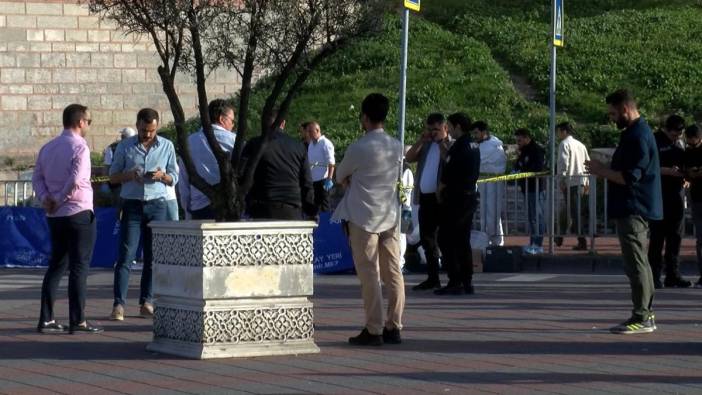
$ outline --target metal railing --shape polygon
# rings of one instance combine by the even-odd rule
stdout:
[[[597,237],[615,235],[615,228],[607,213],[607,203],[610,186],[608,181],[585,175],[569,177],[556,176],[555,219],[549,217],[551,203],[549,196],[552,180],[550,176],[540,176],[532,178],[530,182],[524,180],[512,181],[502,181],[480,184],[479,189],[481,201],[476,211],[473,228],[486,233],[490,241],[494,244],[509,236],[531,236],[532,230],[529,225],[529,211],[533,211],[534,220],[537,224],[537,234],[541,233],[544,239],[543,245],[547,250],[550,237],[581,237],[587,239],[587,250],[594,251]],[[693,236],[692,217],[690,207],[686,204],[685,208],[683,236]],[[530,210],[527,197],[531,194],[536,200],[536,206],[540,205],[542,209]],[[555,221],[554,226],[555,231],[553,235],[549,233],[551,221]],[[543,231],[538,233],[540,225]],[[535,193],[542,189],[543,193]]]
[[[34,192],[31,181],[19,180],[13,180],[11,181],[0,181],[0,203],[5,206],[30,206],[34,205]]]

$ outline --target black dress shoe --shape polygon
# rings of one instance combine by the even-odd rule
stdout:
[[[365,327],[358,336],[348,338],[349,344],[353,345],[362,346],[381,346],[383,343],[383,335],[371,335]]]
[[[76,332],[81,333],[89,333],[94,334],[101,333],[105,330],[103,328],[95,326],[92,326],[89,322],[88,324],[87,321],[85,326],[79,325],[71,325],[69,329],[69,333],[72,334]]]
[[[400,330],[396,328],[389,330],[387,328],[383,328],[383,342],[387,344],[401,344],[402,340],[401,339]]]
[[[44,324],[43,323],[38,325],[37,330],[40,333],[48,334],[53,333],[65,333],[67,330],[67,328],[59,323],[53,322],[52,323]]]
[[[465,294],[465,290],[463,286],[461,285],[448,285],[446,286],[441,288],[434,291],[435,296],[436,295],[461,295]]]
[[[687,288],[691,286],[692,284],[691,282],[683,279],[682,277],[678,276],[666,276],[664,283],[664,286],[668,288]]]
[[[441,288],[441,284],[440,281],[436,280],[425,280],[425,281],[413,287],[413,290],[417,291],[420,290],[426,290],[437,289]]]

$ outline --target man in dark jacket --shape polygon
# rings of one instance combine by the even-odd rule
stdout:
[[[692,211],[696,237],[696,252],[700,278],[695,284],[695,288],[702,288],[702,129],[696,125],[691,125],[685,131],[685,137],[687,145],[684,156],[684,171],[686,180],[690,182],[690,194]]]
[[[247,211],[252,218],[257,219],[288,220],[301,220],[304,214],[308,217],[313,218],[317,215],[306,149],[302,142],[284,133],[285,120],[272,131],[269,141],[264,141],[263,136],[258,136],[250,140],[243,149],[241,160],[242,177],[253,170],[253,182],[247,196]],[[277,114],[273,114],[267,121],[272,126]],[[264,149],[257,164],[255,158],[260,149]]]
[[[685,121],[681,116],[673,115],[666,120],[665,128],[654,135],[658,151],[661,169],[661,180],[663,196],[663,220],[649,220],[650,234],[650,241],[648,251],[648,259],[652,269],[654,285],[657,290],[663,286],[660,279],[663,261],[665,264],[666,274],[664,286],[669,287],[690,287],[691,283],[681,277],[678,260],[682,238],[684,214],[683,189],[684,180],[682,171],[684,151],[679,139],[685,128]],[[665,243],[665,255],[661,254]]]
[[[545,232],[545,220],[543,207],[545,200],[545,181],[536,177],[532,177],[519,181],[520,188],[526,197],[527,205],[527,213],[530,237],[530,245],[523,250],[529,254],[535,254],[542,253],[543,235]],[[519,157],[514,165],[513,170],[520,173],[541,172],[545,170],[545,150],[532,139],[531,132],[527,129],[521,128],[516,130],[514,134],[519,150]]]
[[[641,116],[633,96],[627,90],[618,90],[607,97],[609,118],[623,131],[609,167],[593,159],[586,164],[590,174],[609,180],[608,209],[609,217],[615,220],[623,257],[625,270],[631,286],[633,308],[631,317],[626,321],[610,329],[611,333],[622,334],[650,333],[656,330],[652,305],[653,298],[655,293],[652,273],[645,250],[648,233],[648,221],[662,219],[663,215],[660,169],[658,151],[652,131],[647,123]]]
[[[448,151],[441,179],[441,186],[439,191],[440,201],[440,222],[438,240],[445,267],[448,273],[449,280],[446,286],[433,292],[438,295],[450,295],[473,294],[472,278],[473,272],[472,251],[470,243],[470,236],[473,218],[477,205],[476,183],[480,173],[480,153],[478,144],[472,142],[470,133],[473,129],[469,117],[463,113],[458,113],[448,116],[448,130],[452,137],[457,139]]]

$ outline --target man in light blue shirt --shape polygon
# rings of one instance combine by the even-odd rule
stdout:
[[[209,103],[208,110],[215,138],[222,148],[230,157],[235,143],[236,133],[232,131],[234,124],[234,107],[229,101],[217,99]],[[190,135],[188,139],[189,151],[197,172],[209,185],[214,185],[220,182],[219,166],[205,136],[202,127],[198,132]],[[208,197],[199,190],[190,184],[185,165],[180,165],[180,180],[178,184],[182,206],[193,220],[215,219],[215,214]]]
[[[124,140],[117,146],[110,169],[110,183],[122,184],[120,197],[124,200],[120,225],[120,241],[118,259],[115,266],[114,287],[114,302],[111,320],[124,320],[124,309],[129,279],[129,264],[135,259],[139,240],[143,235],[143,249],[144,261],[141,281],[140,314],[143,318],[153,316],[152,293],[152,232],[148,225],[152,221],[160,221],[167,220],[167,202],[168,194],[166,186],[174,186],[178,181],[175,149],[170,141],[156,135],[159,124],[159,113],[149,107],[138,111],[136,124],[138,135]]]

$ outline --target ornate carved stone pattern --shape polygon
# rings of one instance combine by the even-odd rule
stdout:
[[[203,313],[160,307],[156,309],[154,320],[154,333],[156,337],[198,343],[213,344],[220,343],[239,344],[311,339],[313,335],[313,310],[311,305],[302,307],[298,306],[294,307],[265,308],[242,310],[209,311]]]
[[[158,264],[188,266],[193,266],[197,267],[202,266],[203,237],[192,235],[164,234],[154,233],[153,238],[153,247],[154,263]]]
[[[313,255],[312,242],[312,233],[305,234],[263,234],[241,235],[228,235],[220,236],[206,235],[203,239],[203,266],[209,267],[280,265],[298,265],[311,264]]]
[[[204,314],[203,312],[179,309],[175,309],[156,306],[154,313],[153,328],[154,336],[158,338],[165,338],[187,342],[198,343],[202,343],[204,333],[203,328],[204,322],[203,318]]]

